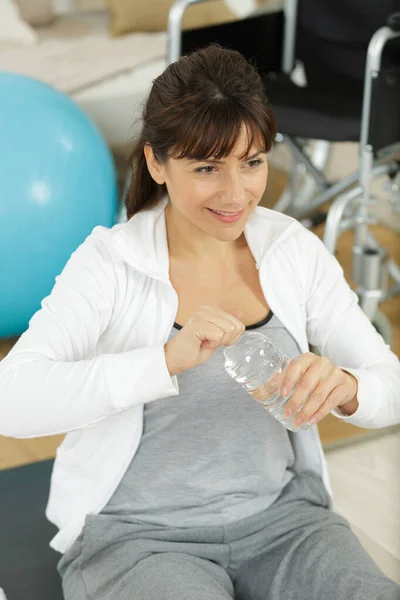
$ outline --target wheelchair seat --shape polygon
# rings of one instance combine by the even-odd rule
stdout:
[[[285,73],[282,69],[284,18],[281,11],[252,16],[242,20],[181,32],[180,48],[182,55],[214,42],[239,51],[255,65],[263,81],[266,92],[278,124],[279,133],[295,138],[326,140],[330,142],[359,142],[363,104],[366,51],[369,40],[376,27],[375,16],[379,25],[378,15],[392,8],[393,0],[387,0],[389,6],[380,8],[374,0],[375,13],[366,16],[356,11],[353,20],[358,17],[360,27],[355,36],[354,29],[341,33],[342,21],[333,30],[344,38],[340,43],[332,41],[333,34],[331,30],[320,32],[323,17],[313,24],[314,14],[318,14],[318,0],[300,2],[300,13],[296,34],[296,55],[304,64],[307,83],[305,87],[298,86],[292,79],[292,73]],[[386,65],[398,68],[399,52],[397,44],[394,50],[388,46]],[[393,93],[389,90],[389,101],[393,104]],[[382,138],[381,142],[384,146],[388,140]],[[341,0],[345,9],[347,0]]]
[[[48,545],[58,529],[47,520],[45,513],[53,464],[53,459],[36,463],[0,471],[0,585],[8,600],[63,600],[61,581],[56,565],[62,556]]]
[[[270,72],[263,80],[265,89],[278,124],[284,124],[284,131],[290,131],[291,135],[302,138],[327,139],[333,142],[346,141],[358,141],[360,133],[362,98],[362,89],[353,88],[347,89],[344,95],[342,87],[338,85],[336,89],[328,94],[324,91],[307,87],[299,87],[287,75]]]

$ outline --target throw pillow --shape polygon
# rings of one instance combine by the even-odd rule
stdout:
[[[169,11],[175,0],[108,0],[111,16],[111,22],[110,27],[112,35],[116,36],[135,31],[162,31],[167,30],[168,24],[168,17]],[[234,20],[236,16],[225,4],[222,0],[207,2],[192,6],[185,11],[182,22],[183,28],[188,29]]]
[[[78,9],[89,10],[103,10],[106,8],[107,0],[74,0],[74,4]]]
[[[52,0],[15,0],[18,6],[22,17],[25,21],[34,27],[39,27],[48,25],[53,22],[55,15]]]

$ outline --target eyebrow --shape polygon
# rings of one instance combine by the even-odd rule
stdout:
[[[224,161],[216,159],[193,159],[189,160],[190,163],[199,162],[203,162],[215,164],[223,164]],[[248,161],[253,159],[257,157],[258,155],[266,153],[266,151],[264,150],[260,150],[250,156],[244,157],[245,160]]]

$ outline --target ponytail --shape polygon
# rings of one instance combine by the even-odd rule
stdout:
[[[167,192],[165,184],[161,185],[157,184],[152,178],[148,169],[144,153],[144,147],[145,143],[141,135],[131,154],[130,163],[132,170],[131,180],[125,196],[125,203],[128,220],[137,213],[144,209],[151,208],[157,204]]]

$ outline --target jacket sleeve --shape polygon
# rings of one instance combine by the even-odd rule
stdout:
[[[85,427],[126,408],[160,398],[179,394],[176,379],[171,378],[166,366],[163,345],[136,349],[116,354],[98,354],[97,345],[112,316],[116,286],[114,266],[102,237],[102,228],[96,227],[88,238],[72,255],[56,282],[50,295],[42,301],[41,308],[30,320],[28,331],[24,332],[7,356],[0,362],[0,435],[24,438],[58,434]]]
[[[333,410],[332,414],[345,421],[364,428],[378,428],[400,423],[400,361],[376,330],[359,305],[358,297],[345,280],[342,268],[337,260],[326,248],[322,241],[313,233],[304,228],[297,250],[302,259],[301,267],[305,283],[305,289],[307,320],[307,334],[309,342],[317,347],[322,355],[330,359],[332,363],[354,375],[358,381],[358,395],[359,407],[353,415],[347,417],[339,410]]]

